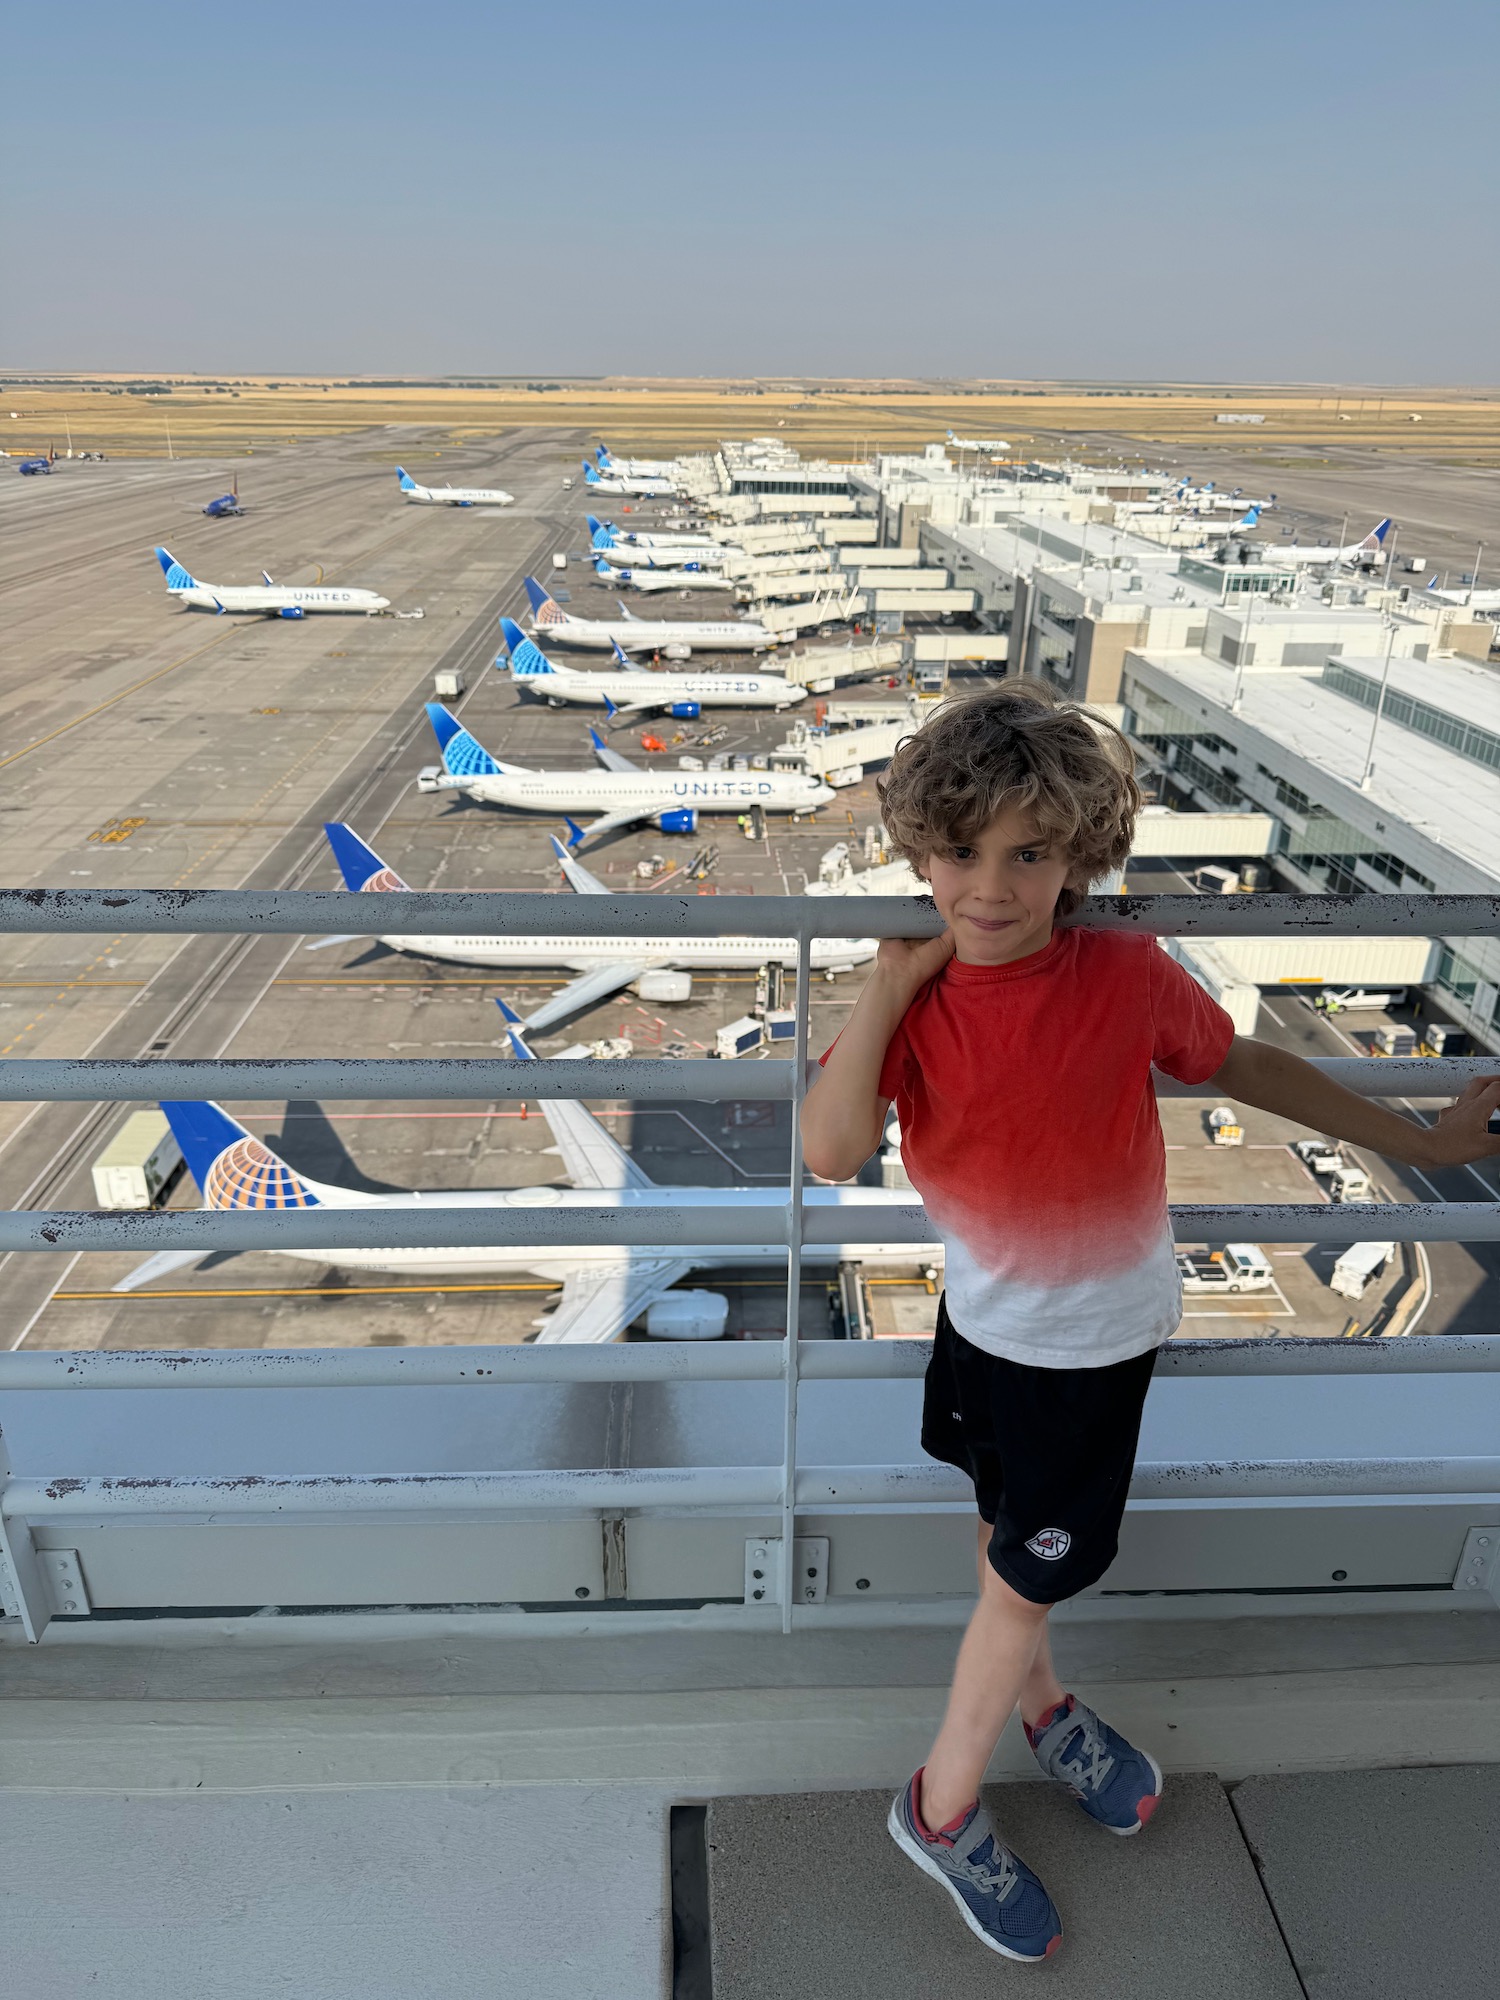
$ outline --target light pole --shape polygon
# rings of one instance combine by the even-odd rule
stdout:
[[[1359,783],[1361,791],[1370,791],[1374,770],[1374,755],[1376,739],[1385,704],[1396,626],[1394,619],[1387,617],[1387,639],[1377,702],[1368,743],[1364,769]]]
[[[1245,593],[1247,599],[1244,619],[1238,651],[1235,679],[1231,703],[1231,714],[1239,715],[1241,709],[1244,677],[1251,647],[1250,637],[1253,609],[1256,593],[1253,589]]]

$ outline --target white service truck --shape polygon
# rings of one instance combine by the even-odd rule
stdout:
[[[93,1164],[92,1175],[96,1204],[104,1210],[150,1209],[182,1162],[182,1153],[164,1114],[160,1110],[133,1112]]]

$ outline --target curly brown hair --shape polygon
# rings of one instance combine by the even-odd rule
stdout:
[[[922,728],[899,744],[878,789],[892,848],[917,868],[930,854],[947,854],[970,841],[1005,808],[1018,807],[1032,813],[1039,830],[1067,851],[1073,868],[1055,909],[1059,918],[1074,912],[1090,884],[1125,864],[1141,799],[1132,748],[1119,730],[1073,703],[1061,702],[1046,683],[1017,678],[986,692],[945,703]]]

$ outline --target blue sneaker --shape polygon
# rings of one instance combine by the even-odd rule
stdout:
[[[1063,1941],[1060,1921],[1053,1903],[1037,1877],[999,1840],[981,1803],[976,1803],[960,1822],[930,1837],[922,1826],[916,1805],[921,1775],[919,1771],[892,1804],[887,1827],[896,1844],[926,1873],[946,1887],[971,1931],[989,1948],[1013,1960],[1038,1963],[1051,1955]]]
[[[1160,1767],[1149,1753],[1137,1749],[1073,1695],[1026,1734],[1043,1774],[1066,1783],[1089,1816],[1115,1834],[1125,1836],[1137,1834],[1150,1819],[1159,1802],[1164,1782]]]

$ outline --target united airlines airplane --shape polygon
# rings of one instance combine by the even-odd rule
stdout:
[[[612,644],[616,670],[602,673],[555,665],[511,619],[501,617],[501,631],[508,653],[508,670],[517,690],[543,697],[552,707],[570,703],[602,707],[632,719],[640,714],[663,709],[675,718],[696,719],[704,707],[769,707],[780,711],[806,698],[806,690],[778,675],[743,672],[672,673],[635,667],[616,639]],[[637,631],[655,630],[639,621],[631,621]],[[506,671],[497,655],[496,669]]]
[[[665,833],[695,833],[700,812],[746,814],[756,805],[766,812],[809,813],[833,801],[837,793],[818,779],[798,773],[658,770],[639,767],[594,734],[595,747],[606,769],[570,771],[542,770],[506,763],[491,756],[441,703],[425,705],[442,757],[442,765],[419,773],[419,791],[459,791],[477,802],[560,817],[597,810],[602,814],[585,829],[572,828],[572,845],[614,829],[650,821]]]
[[[514,496],[501,489],[441,487],[431,488],[417,484],[403,468],[396,467],[400,490],[407,501],[462,507],[486,506],[499,507],[512,504]]]
[[[594,551],[608,560],[648,561],[659,566],[695,563],[702,567],[717,567],[746,553],[739,546],[687,535],[664,535],[621,531],[612,523],[603,523],[589,514],[586,518]]]
[[[615,459],[607,446],[601,443],[594,451],[600,472],[608,476],[617,476],[673,479],[681,475],[680,461],[653,461],[633,458]]]
[[[324,1182],[293,1170],[276,1152],[213,1102],[163,1102],[162,1107],[207,1209],[245,1211],[302,1209],[411,1211],[546,1208],[551,1217],[568,1208],[642,1209],[665,1215],[687,1207],[728,1210],[743,1201],[740,1189],[657,1185],[580,1102],[544,1099],[541,1106],[570,1186],[374,1193]],[[559,1283],[562,1295],[538,1335],[538,1343],[604,1343],[616,1340],[649,1305],[693,1271],[755,1264],[785,1271],[785,1239],[764,1244],[640,1247],[558,1245],[556,1241],[491,1247],[292,1250],[280,1253],[316,1265],[421,1277],[535,1275]],[[804,1263],[834,1268],[847,1261],[887,1266],[942,1262],[941,1246],[885,1242],[877,1236],[882,1211],[914,1204],[911,1191],[810,1185],[802,1196],[807,1209],[848,1210],[852,1241],[804,1246]],[[113,1289],[124,1293],[197,1262],[202,1252],[166,1251],[147,1259]],[[512,1048],[523,1061],[536,1058],[506,1009]]]
[[[523,1026],[534,1033],[631,985],[653,970],[694,971],[754,968],[771,961],[796,966],[798,945],[792,938],[742,937],[468,936],[381,934],[379,941],[394,950],[440,961],[479,966],[561,966],[578,973],[525,1019]],[[324,828],[347,890],[362,893],[404,890],[409,885],[344,823],[329,823]],[[878,946],[874,939],[815,940],[810,945],[811,969],[828,974],[850,970],[873,957]],[[580,895],[602,895],[610,892],[554,835],[552,847],[570,885]],[[322,936],[306,948],[313,951],[354,940],[352,936]]]
[[[653,565],[633,565],[627,568],[614,567],[601,556],[594,563],[595,574],[606,584],[631,587],[649,593],[690,590],[723,592],[734,590],[734,582],[719,573],[702,568],[695,564],[686,564],[679,568],[658,568]]]
[[[1392,525],[1391,518],[1381,520],[1366,536],[1342,546],[1326,545],[1266,545],[1266,556],[1271,561],[1302,566],[1373,565],[1381,555],[1386,537]]]
[[[296,620],[313,613],[356,613],[374,615],[389,609],[389,599],[368,590],[334,586],[276,586],[265,571],[260,586],[217,585],[199,582],[165,548],[157,547],[154,552],[166,579],[168,593],[189,608],[225,613],[245,613]]]
[[[609,495],[648,498],[668,498],[676,495],[680,490],[670,479],[659,477],[643,477],[612,473],[603,478],[593,465],[584,459],[582,466],[586,486],[593,492]]]
[[[620,620],[597,620],[574,617],[564,611],[534,577],[526,577],[525,586],[532,613],[534,629],[551,641],[575,647],[608,650],[618,643],[629,649],[669,652],[669,657],[687,658],[695,648],[704,651],[760,651],[777,643],[776,636],[755,620],[741,619],[712,622],[667,621],[653,622],[639,620],[622,605]],[[800,698],[800,691],[790,697]]]

